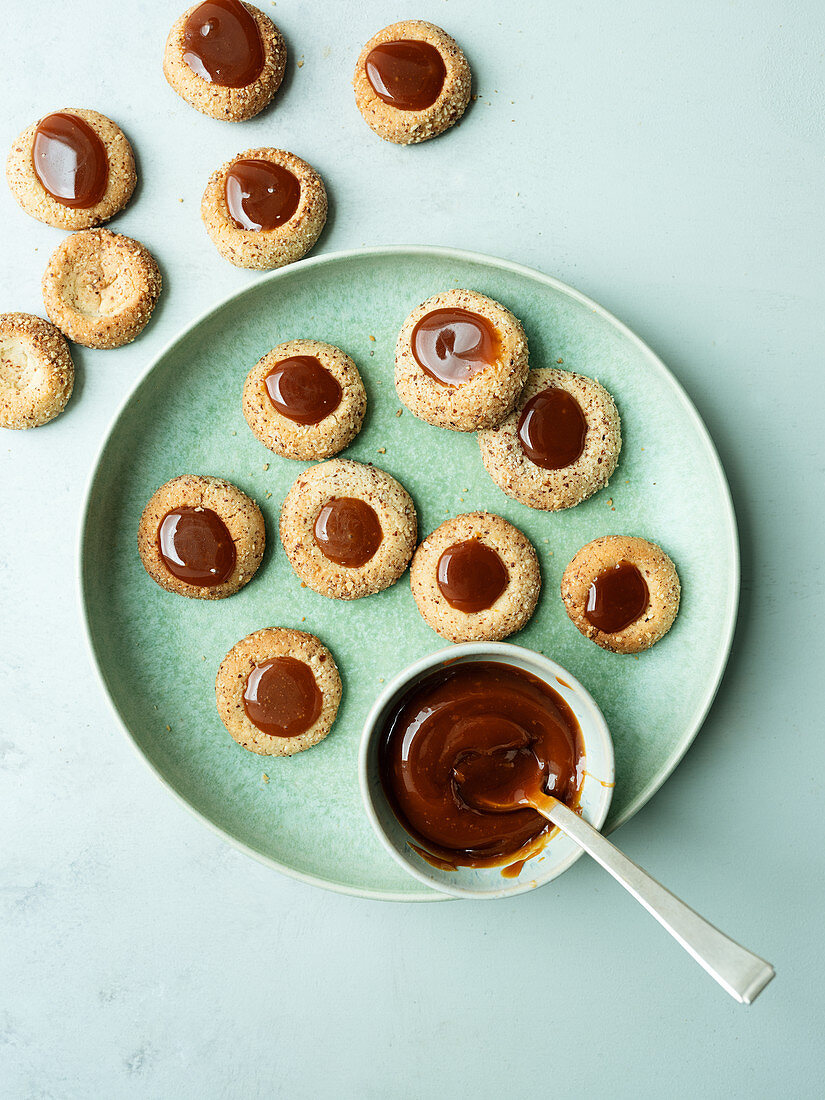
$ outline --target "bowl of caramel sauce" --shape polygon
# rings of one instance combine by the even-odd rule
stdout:
[[[614,757],[611,737],[603,715],[586,689],[558,663],[536,652],[508,643],[465,643],[435,652],[407,667],[380,693],[367,718],[361,740],[359,770],[362,798],[374,830],[387,851],[410,874],[435,889],[457,897],[491,898],[511,896],[547,883],[571,866],[582,850],[530,807],[516,803],[504,810],[491,810],[469,796],[463,777],[472,772],[475,788],[487,772],[499,782],[502,767],[522,772],[526,764],[540,774],[543,787],[599,829],[607,816],[614,785]]]

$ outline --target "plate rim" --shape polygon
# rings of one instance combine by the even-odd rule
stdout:
[[[711,685],[700,702],[668,765],[641,791],[612,825],[611,832],[627,822],[652,799],[677,767],[700,730],[719,691],[730,654],[737,621],[741,582],[741,565],[738,526],[729,484],[716,448],[705,423],[680,381],[646,342],[606,308],[577,289],[552,276],[524,264],[483,253],[446,246],[399,244],[363,247],[319,254],[268,272],[244,286],[228,292],[176,332],[149,361],[133,381],[108,422],[85,482],[76,540],[76,591],[80,609],[84,640],[95,675],[118,726],[137,755],[176,800],[226,842],[261,863],[293,879],[342,894],[374,900],[413,902],[449,901],[451,896],[437,892],[410,894],[388,890],[367,889],[300,871],[236,838],[204,814],[176,789],[142,750],[118,708],[104,676],[92,632],[85,582],[85,555],[92,498],[102,459],[120,422],[138,389],[173,348],[233,301],[260,288],[263,283],[272,283],[309,268],[351,260],[403,255],[449,259],[503,270],[541,283],[589,308],[628,339],[674,390],[705,446],[725,504],[733,578],[726,609],[725,634]]]

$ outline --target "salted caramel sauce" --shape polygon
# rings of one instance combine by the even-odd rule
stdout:
[[[549,793],[575,809],[581,785],[584,751],[580,726],[566,702],[548,684],[518,667],[491,661],[470,661],[442,667],[414,685],[393,707],[386,719],[379,746],[379,771],[382,785],[395,815],[428,857],[443,867],[508,865],[537,852],[552,829],[549,821],[522,801],[525,792]]]
[[[605,633],[615,633],[624,629],[642,617],[649,605],[649,591],[643,576],[636,566],[630,562],[623,560],[614,565],[599,572],[590,585],[584,615],[592,625]]]
[[[438,49],[426,42],[413,40],[401,40],[381,44],[375,47],[366,58],[365,69],[368,80],[375,93],[382,101],[399,110],[410,111],[423,110],[433,105],[441,93],[446,75],[446,70],[443,59]]]
[[[323,697],[311,668],[304,661],[288,656],[282,656],[257,664],[247,678],[243,698],[245,712],[252,723],[265,734],[287,738],[301,735],[314,725],[322,711]]]
[[[271,403],[279,413],[296,423],[303,425],[317,424],[337,409],[342,399],[342,389],[336,378],[323,366],[316,356],[300,355],[281,360],[266,376],[264,382]]]
[[[158,547],[162,560],[171,574],[185,583],[201,587],[211,587],[227,582],[235,569],[236,551],[230,532],[219,515],[209,508],[183,506],[166,513],[158,528]]]
[[[359,568],[366,564],[376,553],[383,539],[383,533],[378,516],[372,507],[359,498],[342,497],[332,499],[321,508],[314,524],[314,535],[321,552],[330,560],[339,565],[350,568]]]
[[[437,582],[439,590],[452,608],[467,613],[475,613],[491,608],[504,591],[509,581],[508,570],[496,551],[476,538],[454,544],[446,549],[439,558],[437,569]]]
[[[526,403],[519,418],[517,432],[522,447],[530,461],[543,468],[555,470],[567,467],[580,457],[584,449],[587,430],[587,421],[578,403],[572,395],[562,388],[550,387],[537,394]]]
[[[32,162],[36,176],[49,195],[66,207],[84,209],[96,205],[103,197],[107,189],[109,174],[109,163],[105,145],[93,128],[82,117],[66,112],[57,112],[42,119],[36,127],[32,149]]]
[[[301,188],[299,180],[285,167],[267,160],[251,158],[236,160],[227,172],[224,187],[225,200],[229,216],[236,228],[249,231],[264,231],[273,229],[287,222],[294,214],[300,202]]]
[[[265,58],[263,44],[255,20],[239,0],[206,0],[193,11],[185,23],[183,34],[184,45],[183,59],[192,71],[206,81],[224,87],[244,87],[254,82],[263,70]]]
[[[411,346],[414,358],[426,373],[443,385],[457,387],[496,362],[500,356],[501,344],[499,334],[485,317],[464,309],[451,307],[432,311],[419,320],[412,331]]]

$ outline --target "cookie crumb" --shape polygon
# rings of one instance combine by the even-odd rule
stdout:
[[[262,779],[265,784],[268,784],[270,781],[269,777],[266,773],[262,773]]]
[[[377,341],[376,340],[375,336],[371,334],[369,336],[369,340],[373,342]]]
[[[295,66],[299,69],[303,68],[304,62],[304,58],[302,54],[302,56]]]
[[[386,453],[386,449],[387,448],[383,447],[377,449],[377,453],[381,454],[385,454]]]
[[[166,727],[165,726],[167,732],[171,732],[171,726],[167,724]]]
[[[270,465],[268,462],[263,464],[263,469],[264,471],[268,471],[270,467]]]
[[[557,364],[561,364],[563,363],[563,359],[561,358],[559,358],[556,360]]]

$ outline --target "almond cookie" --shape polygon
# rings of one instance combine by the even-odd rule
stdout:
[[[490,476],[505,493],[530,507],[550,511],[575,506],[605,486],[616,466],[621,448],[620,418],[612,397],[598,382],[577,374],[552,368],[532,370],[514,410],[499,427],[478,433],[483,462]]]
[[[474,291],[454,289],[435,295],[416,308],[405,321],[398,338],[396,349],[395,382],[399,397],[415,416],[433,425],[458,431],[473,431],[498,425],[509,412],[524,384],[528,373],[528,350],[526,337],[520,321],[503,305]]]
[[[561,593],[568,615],[580,632],[603,648],[617,653],[630,654],[647,649],[664,636],[674,623],[680,601],[680,582],[673,562],[658,545],[638,537],[613,535],[598,538],[580,549],[566,568],[561,585]]]
[[[69,230],[84,229],[102,224],[119,212],[129,201],[136,183],[135,163],[131,146],[120,128],[104,115],[89,109],[65,108],[42,119],[25,130],[14,143],[7,159],[6,171],[8,184],[18,204],[32,217],[51,226]]]
[[[323,181],[310,165],[290,152],[272,148],[256,148],[238,155],[212,174],[202,197],[201,216],[209,235],[221,256],[238,267],[258,269],[278,268],[302,258],[315,244],[325,224],[327,213],[327,198]]]
[[[217,119],[235,121],[250,119],[266,107],[281,84],[286,62],[286,48],[282,35],[273,22],[256,7],[238,0],[208,0],[187,10],[171,28],[166,43],[163,62],[163,73],[173,90],[198,111]]]
[[[61,333],[48,321],[26,313],[0,313],[0,428],[25,429],[40,426],[54,419],[63,411],[72,393],[74,381],[74,365],[66,342]]]
[[[461,118],[469,101],[471,82],[470,68],[458,44],[441,28],[423,21],[402,21],[385,28],[372,37],[361,50],[353,80],[356,104],[368,125],[384,140],[403,145],[421,142],[440,135]]]
[[[375,467],[344,459],[333,459],[304,471],[293,484],[283,504],[280,521],[280,534],[289,561],[302,582],[326,597],[350,600],[375,593],[395,583],[407,567],[415,546],[417,523],[413,502],[404,488],[387,473]]]
[[[366,395],[361,377],[352,359],[336,347],[313,340],[297,340],[279,345],[262,358],[247,376],[243,392],[243,409],[245,418],[256,437],[273,452],[286,458],[312,460],[328,458],[345,448],[359,432],[366,408]]]
[[[325,738],[335,720],[342,693],[341,679],[331,653],[314,635],[301,631],[282,628],[268,628],[254,632],[236,644],[223,660],[217,675],[215,688],[218,713],[229,734],[245,749],[262,755],[289,756],[311,747]]]
[[[149,321],[161,290],[161,276],[155,260],[144,246],[137,241],[104,228],[79,232],[67,238],[53,253],[42,280],[43,299],[48,316],[70,339],[87,347],[101,349],[117,348],[133,341]]]
[[[411,590],[422,617],[435,632],[453,642],[500,640],[523,628],[535,610],[541,586],[538,558],[533,547],[524,534],[502,517],[484,512],[475,512],[447,520],[422,542],[415,554],[410,569]]]
[[[161,486],[147,503],[141,518],[138,533],[138,550],[147,573],[164,589],[183,596],[202,599],[220,599],[233,595],[249,582],[259,567],[265,549],[265,530],[263,516],[255,503],[235,486],[222,479],[208,476],[182,475]]]

